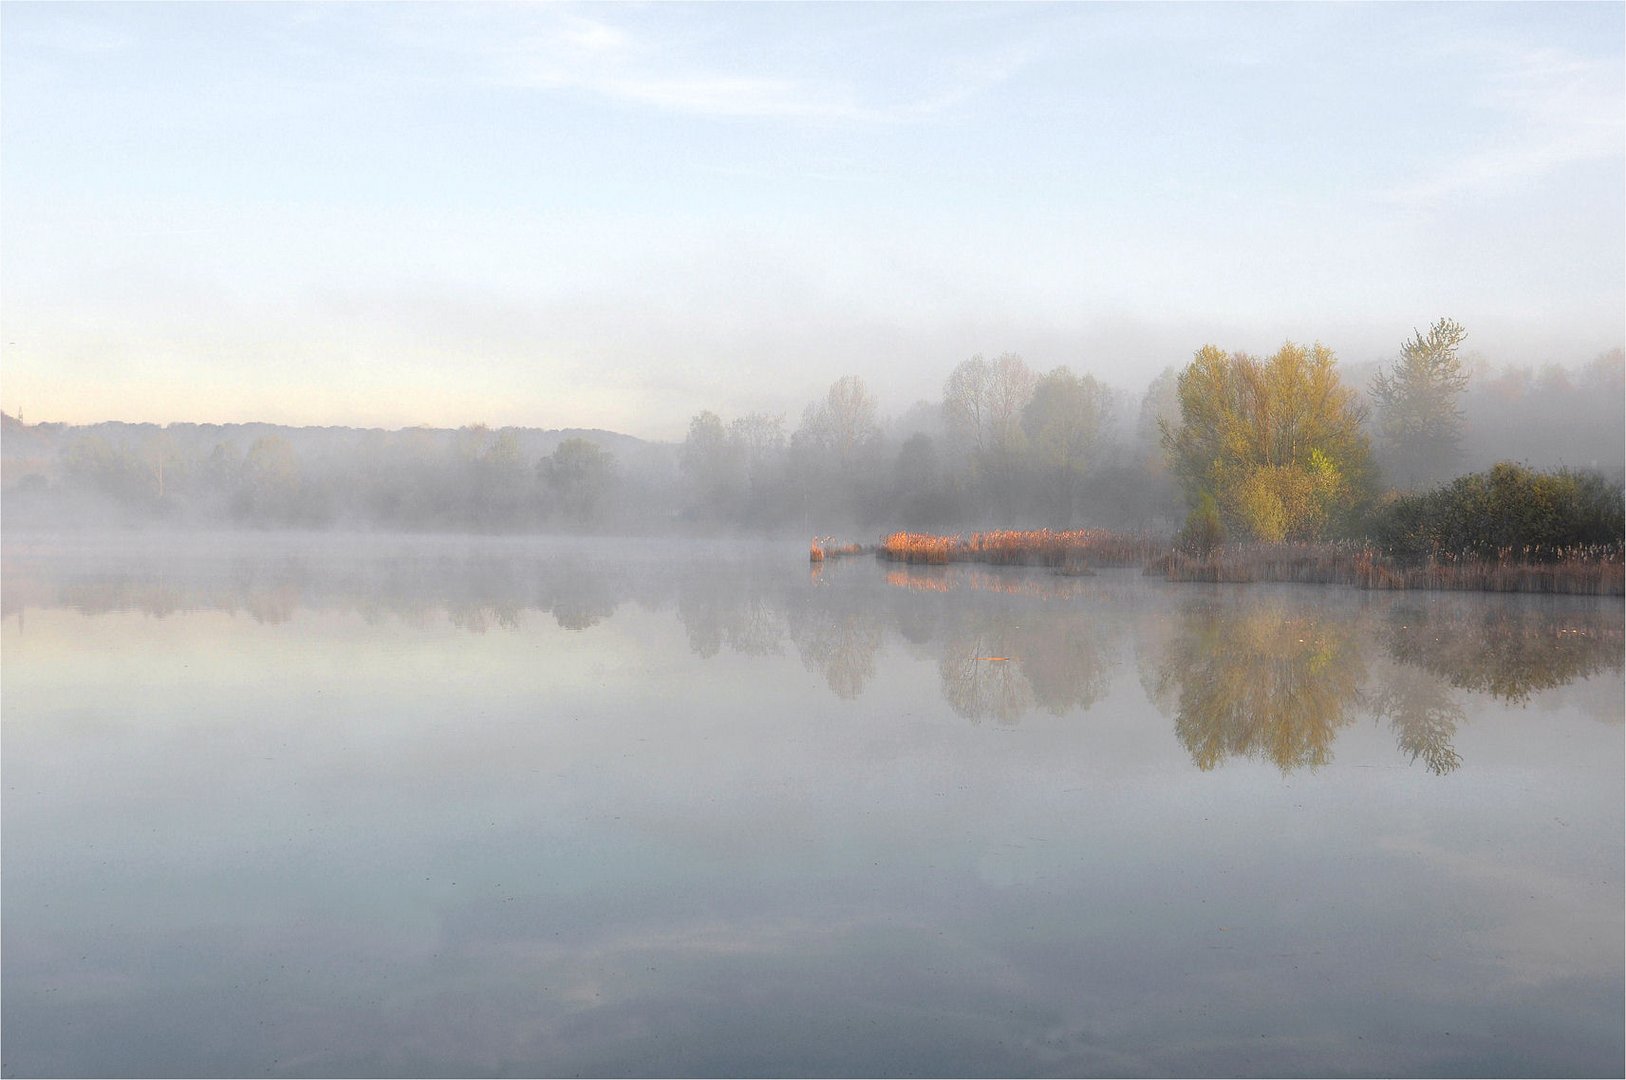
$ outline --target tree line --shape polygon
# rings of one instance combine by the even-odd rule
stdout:
[[[1189,510],[1177,542],[1186,549],[1204,553],[1228,538],[1269,542],[1356,538],[1376,541],[1382,552],[1406,565],[1439,558],[1557,560],[1584,548],[1620,548],[1623,539],[1621,479],[1566,468],[1544,473],[1503,461],[1481,474],[1455,475],[1465,462],[1463,396],[1471,380],[1459,353],[1467,331],[1451,319],[1442,319],[1402,344],[1397,361],[1373,374],[1366,397],[1339,377],[1334,356],[1325,346],[1285,344],[1272,357],[1258,358],[1205,346],[1178,378],[1179,417],[1161,420],[1161,440]]]
[[[395,432],[273,427],[269,425],[98,425],[83,431],[49,424],[26,427],[6,418],[7,509],[23,518],[84,523],[221,523],[260,528],[357,527],[406,530],[500,532],[597,527],[612,528],[628,523],[660,499],[660,452],[637,440],[604,432],[555,432],[470,425],[454,430],[415,428]],[[628,476],[622,458],[636,467]]]
[[[1461,355],[1468,331],[1446,318],[1402,342],[1394,360],[1363,372],[1345,369],[1326,345],[1290,343],[1258,357],[1205,344],[1183,368],[1168,368],[1135,395],[1065,366],[1039,371],[1018,355],[972,356],[946,372],[940,397],[887,417],[860,375],[841,376],[790,425],[785,415],[697,413],[675,446],[602,432],[555,432],[471,425],[455,430],[289,429],[258,425],[30,425],[5,417],[4,482],[8,510],[23,518],[112,513],[115,519],[230,523],[258,527],[349,527],[492,532],[541,530],[813,532],[1079,526],[1175,532],[1197,548],[1224,539],[1298,540],[1372,534],[1375,518],[1405,492],[1422,492],[1504,457],[1589,466],[1618,488],[1622,469],[1623,356],[1618,349],[1577,370],[1484,372]]]

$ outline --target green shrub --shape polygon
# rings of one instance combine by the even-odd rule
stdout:
[[[1623,488],[1596,474],[1561,470],[1542,473],[1511,462],[1502,462],[1486,472],[1465,475],[1427,493],[1398,496],[1375,512],[1371,537],[1385,555],[1406,566],[1450,558],[1496,559],[1506,557],[1538,562],[1557,561],[1581,548],[1620,548],[1623,541]]]
[[[1190,511],[1182,529],[1176,538],[1176,547],[1183,553],[1200,557],[1206,557],[1225,540],[1225,533],[1217,503],[1211,495],[1205,493],[1200,496],[1197,506]]]

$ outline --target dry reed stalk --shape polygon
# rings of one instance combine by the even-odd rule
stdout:
[[[905,562],[941,563],[966,561],[1000,565],[1038,565],[1067,568],[1081,574],[1089,564],[1129,566],[1140,565],[1166,548],[1163,542],[1144,534],[1122,534],[1099,529],[1043,530],[996,530],[974,533],[968,538],[902,532],[894,533],[884,539],[879,553],[885,558]]]
[[[837,544],[833,537],[814,537],[810,544],[810,562],[822,562],[827,558],[831,558],[863,554],[869,549],[858,543]]]

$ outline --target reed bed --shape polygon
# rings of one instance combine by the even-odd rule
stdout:
[[[1418,566],[1399,566],[1387,560],[1370,545],[1338,543],[1263,543],[1220,547],[1206,557],[1171,552],[1149,563],[1144,572],[1174,581],[1211,582],[1269,582],[1339,584],[1373,590],[1446,590],[1626,596],[1626,569],[1619,550],[1606,547],[1568,550],[1552,561],[1531,561],[1525,553],[1506,549],[1494,560],[1446,555],[1437,556]]]
[[[960,536],[939,536],[927,534],[904,532],[896,532],[884,537],[877,554],[884,559],[909,563],[944,564],[962,559],[963,542]]]
[[[858,543],[839,544],[831,537],[813,538],[810,544],[810,562],[819,563],[831,558],[865,554],[875,549]]]
[[[1204,556],[1169,549],[1167,542],[1152,535],[1093,530],[993,530],[952,536],[897,531],[885,537],[874,553],[886,561],[933,565],[968,562],[996,565],[1049,566],[1064,574],[1086,574],[1090,566],[1142,566],[1147,575],[1162,576],[1171,581],[1336,584],[1371,590],[1448,590],[1626,596],[1626,565],[1620,545],[1573,546],[1558,550],[1503,548],[1494,559],[1438,552],[1420,565],[1406,566],[1385,557],[1373,544],[1360,542],[1255,543],[1221,546]]]
[[[950,536],[897,532],[885,537],[878,551],[881,558],[908,563],[944,564],[952,562],[976,562],[997,565],[1047,566],[1078,572],[1090,564],[1101,566],[1138,566],[1167,548],[1165,543],[1146,534],[1126,534],[1097,529],[1065,530],[1002,530]]]

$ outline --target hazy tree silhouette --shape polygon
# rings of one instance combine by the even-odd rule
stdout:
[[[1086,477],[1099,464],[1097,453],[1109,423],[1111,400],[1108,390],[1091,375],[1079,376],[1063,365],[1038,379],[1020,417],[1030,460],[1038,475],[1040,504],[1047,519],[1055,526],[1066,527],[1074,523]]]
[[[601,505],[617,480],[617,468],[613,454],[587,439],[572,438],[562,441],[552,454],[539,460],[537,470],[552,505],[568,521],[578,525],[593,522]]]
[[[1380,371],[1372,380],[1370,391],[1375,404],[1385,467],[1390,477],[1412,488],[1436,483],[1452,476],[1460,466],[1463,414],[1459,400],[1470,381],[1457,353],[1467,334],[1464,327],[1444,317],[1432,325],[1426,335],[1419,331],[1402,345],[1400,358],[1389,371]]]
[[[1014,481],[1026,445],[1022,424],[1023,411],[1033,396],[1036,377],[1020,355],[1006,353],[989,362],[979,354],[959,364],[945,381],[943,408],[945,424],[956,449],[969,471],[969,481],[983,505],[1008,518],[1015,507]]]

